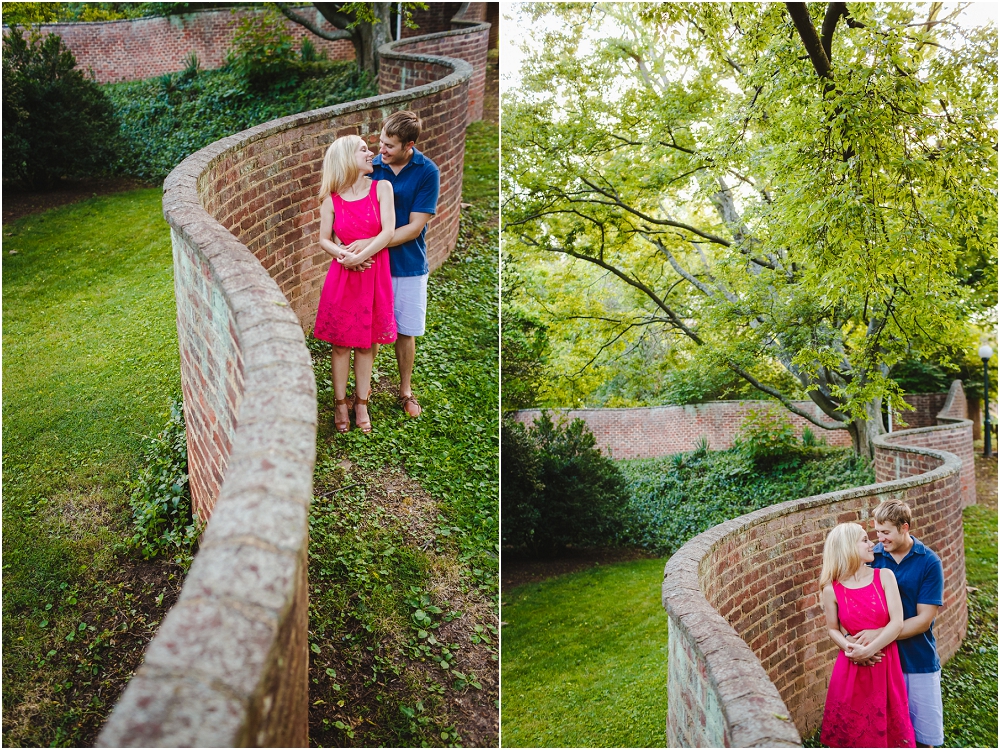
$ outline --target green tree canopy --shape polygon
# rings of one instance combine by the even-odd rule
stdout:
[[[890,371],[901,360],[938,355],[967,336],[972,323],[986,321],[996,305],[997,247],[996,27],[962,28],[935,3],[928,6],[860,3],[710,3],[610,4],[528,6],[534,22],[519,86],[507,92],[503,103],[504,237],[506,250],[516,256],[556,253],[598,267],[615,278],[635,304],[622,319],[630,326],[657,326],[702,348],[710,357],[813,423],[850,431],[857,451],[871,455],[871,438],[882,431],[882,402],[906,409]],[[825,420],[795,406],[785,391],[753,375],[763,359],[781,363],[826,415]]]

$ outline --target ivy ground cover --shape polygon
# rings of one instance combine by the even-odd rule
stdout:
[[[322,746],[496,746],[498,726],[498,355],[496,126],[474,122],[468,133],[463,200],[472,206],[463,210],[458,246],[446,264],[430,276],[427,333],[418,339],[413,388],[425,410],[418,420],[407,419],[395,403],[399,377],[391,345],[382,348],[376,360],[371,411],[374,432],[336,434],[328,344],[312,340],[319,399],[319,429],[314,494],[310,523],[310,742]]]
[[[122,549],[121,541],[130,534],[129,483],[142,466],[142,436],[155,436],[168,415],[171,394],[179,391],[179,362],[176,339],[169,235],[162,221],[158,188],[98,198],[3,225],[3,744],[10,746],[89,746],[142,655],[162,615],[176,598],[182,572],[170,562],[145,562]]]

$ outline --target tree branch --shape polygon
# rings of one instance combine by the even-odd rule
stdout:
[[[847,429],[846,418],[839,411],[829,415],[838,420],[839,424],[833,424],[822,421],[805,410],[799,407],[785,395],[776,389],[760,382],[748,372],[734,362],[727,361],[726,366],[759,390],[772,396],[777,399],[790,411],[818,426],[826,430]]]
[[[841,17],[848,14],[846,2],[831,2],[828,6],[821,29],[821,43],[827,57],[828,61],[832,61],[832,40],[838,22]]]
[[[822,78],[833,80],[830,59],[819,36],[814,28],[805,3],[798,3],[786,2],[785,4],[816,73]]]
[[[323,30],[306,18],[293,11],[290,6],[284,3],[277,2],[273,4],[281,14],[295,23],[304,27],[312,33],[321,38],[330,41],[353,38],[351,32],[343,29],[338,29],[332,32]],[[342,17],[343,23],[337,23],[334,25],[345,26],[351,21],[341,14],[335,14]],[[328,16],[324,13],[324,17],[330,20]]]

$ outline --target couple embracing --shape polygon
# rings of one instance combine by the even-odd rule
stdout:
[[[932,626],[938,610],[943,604],[943,570],[939,557],[908,532],[912,521],[910,508],[903,502],[892,500],[881,503],[873,513],[878,542],[874,545],[862,525],[842,522],[829,533],[824,548],[820,583],[823,608],[829,635],[840,648],[829,684],[821,735],[822,744],[833,747],[897,747],[936,746],[944,743],[939,661]]]
[[[436,165],[415,148],[422,124],[413,112],[399,111],[386,118],[380,134],[379,155],[374,154],[359,135],[342,136],[333,142],[324,155],[320,193],[320,246],[333,257],[321,294],[313,335],[332,344],[332,376],[336,402],[335,427],[340,434],[350,431],[350,414],[353,409],[356,427],[366,434],[373,428],[368,412],[373,364],[379,344],[394,343],[400,378],[398,403],[408,417],[418,417],[422,411],[412,391],[411,381],[415,356],[415,337],[424,335],[429,268],[426,255],[426,223],[436,211],[441,176]],[[345,394],[354,350],[355,395],[350,398]]]

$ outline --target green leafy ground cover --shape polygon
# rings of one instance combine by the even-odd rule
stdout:
[[[628,479],[630,500],[623,512],[625,527],[623,543],[663,554],[673,553],[688,539],[725,520],[783,501],[873,483],[874,474],[866,462],[858,460],[850,450],[814,448],[786,464],[757,468],[736,451],[701,451],[659,458],[617,462]]]
[[[109,84],[103,87],[113,103],[116,116],[120,119],[124,150],[118,171],[152,181],[161,179],[186,156],[215,141],[258,124],[289,115],[371,96],[377,93],[376,87],[360,72],[353,61],[323,62],[300,64],[298,73],[292,70],[263,87],[251,86],[245,77],[230,69],[174,73],[147,80]]]
[[[142,435],[155,436],[167,418],[171,393],[179,391],[179,365],[174,314],[170,240],[161,218],[159,189],[107,196],[22,219],[3,226],[3,739],[8,746],[85,746],[93,742],[97,729],[140,659],[146,643],[179,589],[180,569],[171,563],[146,563],[121,551],[118,542],[132,533],[128,503],[130,482],[142,465]]]
[[[371,411],[375,431],[366,436],[356,430],[340,436],[334,430],[334,398],[329,368],[329,345],[313,340],[320,420],[310,538],[311,742],[321,746],[495,745],[497,736],[498,440],[496,162],[498,127],[478,122],[469,127],[463,200],[474,204],[463,212],[458,247],[444,266],[430,277],[427,334],[419,339],[413,386],[425,410],[418,420],[407,419],[394,403],[399,381],[391,345],[379,352]]]
[[[958,652],[942,667],[942,689],[944,705],[946,747],[996,747],[998,743],[998,722],[997,699],[998,679],[997,538],[998,518],[996,509],[974,504],[963,511],[967,579],[970,590],[968,597],[969,619],[966,638]]]

